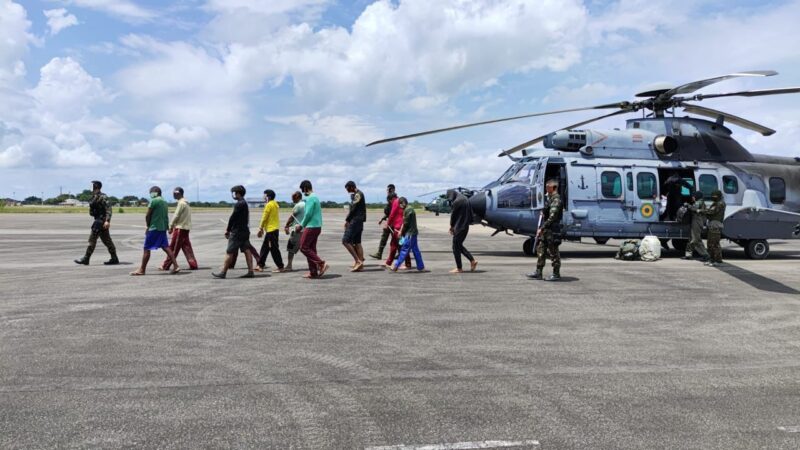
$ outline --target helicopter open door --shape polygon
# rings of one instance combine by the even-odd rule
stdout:
[[[550,158],[544,157],[537,160],[536,163],[535,173],[532,178],[531,189],[531,209],[535,210],[539,210],[544,207],[545,193],[546,172],[548,160]]]
[[[648,168],[633,167],[625,170],[625,181],[626,185],[625,194],[625,204],[635,222],[657,222],[659,219],[659,209],[660,203],[658,174],[656,169]]]

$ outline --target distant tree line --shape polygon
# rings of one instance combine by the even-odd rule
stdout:
[[[21,201],[25,205],[57,205],[69,199],[75,199],[82,202],[89,202],[92,196],[92,192],[87,189],[78,194],[64,194],[54,197],[45,199],[35,196],[30,196]],[[132,195],[127,195],[120,198],[115,196],[108,196],[109,203],[113,206],[144,206],[149,203],[149,199]],[[233,204],[227,201],[207,202],[189,201],[190,205],[194,207],[212,208],[219,207],[229,207]],[[342,208],[349,203],[344,202],[326,201],[319,202],[323,208]],[[386,203],[367,203],[367,208],[374,209],[382,209]],[[293,204],[283,201],[278,201],[280,208],[291,208]],[[420,209],[423,205],[417,201],[413,201],[410,205],[416,209]]]

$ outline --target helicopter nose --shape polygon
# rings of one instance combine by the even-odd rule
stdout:
[[[469,203],[472,210],[475,215],[482,219],[485,217],[486,211],[486,205],[487,201],[485,192],[481,191],[476,193],[469,198]]]

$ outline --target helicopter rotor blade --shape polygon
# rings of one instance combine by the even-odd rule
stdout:
[[[629,102],[624,101],[615,103],[586,107],[549,111],[545,112],[528,114],[491,120],[465,124],[415,133],[401,136],[393,137],[375,141],[367,144],[366,147],[389,142],[401,140],[460,129],[490,124],[521,119],[526,118],[579,111],[601,109],[609,109],[626,108],[630,106]]]
[[[678,86],[659,95],[656,99],[656,101],[666,101],[674,96],[682,94],[688,94],[705,87],[719,82],[734,78],[743,77],[764,77],[777,75],[778,72],[771,70],[761,70],[757,71],[751,71],[741,72],[695,81]]]
[[[447,191],[449,189],[442,189],[418,195],[415,197],[419,198],[422,197],[426,197],[430,195],[442,193]]]
[[[724,112],[692,104],[684,104],[682,106],[686,112],[717,119],[721,117],[726,121],[737,125],[743,128],[758,132],[764,136],[769,136],[775,133],[775,130],[740,117]]]
[[[791,87],[787,88],[781,88],[757,90],[735,92],[716,94],[697,94],[689,99],[698,101],[713,98],[728,97],[735,96],[752,97],[770,95],[777,95],[795,93],[800,93],[800,87]]]
[[[631,110],[623,109],[609,114],[589,119],[573,124],[567,126],[518,145],[512,148],[506,150],[497,155],[500,157],[506,156],[517,152],[542,141],[549,135],[556,131],[566,130],[581,126],[593,122],[610,117],[631,112]]]

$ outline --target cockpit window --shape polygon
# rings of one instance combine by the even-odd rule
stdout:
[[[516,163],[509,168],[498,180],[501,184],[512,182],[521,182],[526,184],[530,184],[536,168],[536,161],[532,161],[525,163]]]

